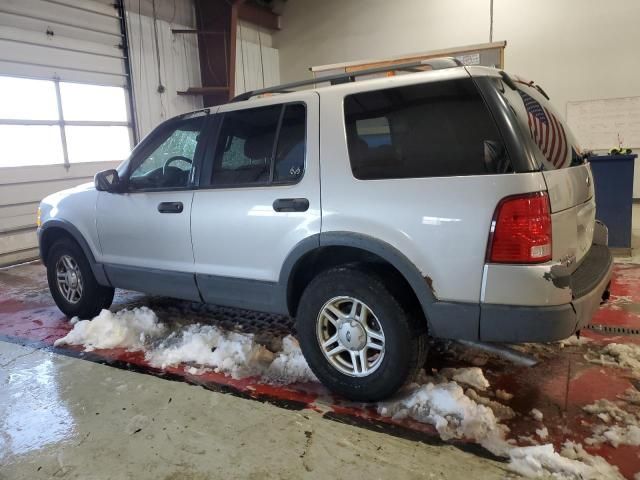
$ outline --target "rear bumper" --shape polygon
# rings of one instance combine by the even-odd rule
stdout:
[[[481,341],[514,343],[525,342],[546,342],[564,339],[589,324],[594,314],[598,309],[604,294],[609,286],[613,268],[613,260],[609,249],[602,245],[593,245],[583,264],[571,275],[569,283],[566,287],[572,292],[572,301],[563,305],[549,306],[532,306],[489,304],[480,304],[480,328],[479,336]]]

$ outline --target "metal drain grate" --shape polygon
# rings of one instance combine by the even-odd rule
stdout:
[[[613,326],[603,325],[591,324],[586,327],[587,329],[599,332],[606,333],[622,335],[640,336],[640,329],[635,328],[631,328],[619,326]]]

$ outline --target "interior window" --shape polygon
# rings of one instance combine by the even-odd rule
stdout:
[[[152,151],[132,173],[128,181],[132,189],[156,189],[188,187],[194,159],[205,117],[198,117],[181,121],[176,125],[160,135],[158,146]]]
[[[278,141],[274,172],[274,182],[283,183],[293,183],[303,176],[305,164],[305,155],[306,109],[303,104],[291,104],[286,106],[281,125]]]
[[[347,140],[350,160],[354,177],[361,179],[401,178],[493,174],[513,171],[500,134],[471,78],[414,85],[367,92],[347,96],[344,103]]]
[[[264,184],[269,182],[273,149],[278,123],[282,109],[282,105],[274,105],[225,113],[221,130],[218,140],[214,162],[211,183],[215,185],[233,185]]]

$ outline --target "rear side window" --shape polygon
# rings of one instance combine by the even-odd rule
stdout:
[[[501,137],[491,116],[471,79],[422,84],[367,92],[347,96],[344,103],[347,140],[350,160],[354,177],[361,179],[403,178],[474,175],[504,173],[513,171]]]
[[[304,173],[306,109],[302,104],[268,106],[225,113],[215,152],[211,182],[215,186],[233,186],[266,185],[274,183],[295,183]]]
[[[569,127],[541,91],[533,85],[517,81],[515,91],[504,84],[500,90],[513,110],[516,114],[521,125],[521,130],[529,134],[534,145],[539,170],[553,170],[583,164],[583,158],[581,150]]]

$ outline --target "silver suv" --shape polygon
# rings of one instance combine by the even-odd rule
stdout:
[[[48,196],[40,205],[39,243],[53,297],[64,314],[90,318],[111,304],[115,287],[201,302],[295,316],[303,354],[318,378],[334,391],[356,400],[374,400],[389,396],[413,376],[425,362],[428,336],[489,342],[545,342],[565,338],[587,325],[608,291],[612,267],[605,226],[596,221],[593,181],[590,168],[570,131],[539,86],[492,68],[462,66],[450,58],[392,66],[396,75],[373,79],[383,68],[328,77],[329,86],[292,91],[311,82],[301,82],[244,94],[230,103],[169,119],[145,138],[118,169],[97,173],[94,185],[85,185]]]

